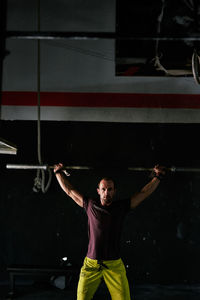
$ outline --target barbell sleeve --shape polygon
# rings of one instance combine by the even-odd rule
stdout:
[[[8,169],[25,169],[23,170],[36,169],[47,170],[48,166],[49,165],[33,165],[17,164],[7,164],[6,167]]]
[[[44,165],[35,165],[19,164],[6,164],[6,168],[9,169],[21,169],[25,170],[38,169],[45,170],[50,169],[54,169],[54,166],[50,166],[46,164]],[[82,170],[89,170],[93,168],[86,166],[63,166],[62,170],[63,169]]]

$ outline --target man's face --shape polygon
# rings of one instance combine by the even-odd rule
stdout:
[[[97,191],[100,196],[100,200],[102,205],[107,205],[107,206],[111,204],[113,200],[115,193],[116,190],[115,190],[113,181],[111,180],[103,180],[105,179],[101,180],[99,184],[99,188],[97,188]]]

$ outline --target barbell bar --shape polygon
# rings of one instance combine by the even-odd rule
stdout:
[[[34,165],[16,164],[7,164],[6,167],[8,169],[12,169],[33,170],[33,169],[40,170],[45,170],[54,169],[54,166],[50,166],[46,164],[44,165]],[[63,166],[63,172],[64,172],[66,176],[70,176],[70,173],[66,171],[66,169],[77,170],[88,170],[92,169],[92,168],[85,166]]]
[[[42,165],[36,165],[18,164],[6,164],[6,168],[9,169],[20,169],[27,170],[36,169],[45,170],[50,169],[54,169],[54,166],[50,166],[46,164]],[[167,171],[172,172],[200,172],[200,168],[195,168],[177,167],[173,167],[175,166],[167,168],[166,169]],[[68,165],[70,166],[63,166],[63,169],[66,170],[90,170],[94,169],[93,167],[89,166],[72,166]],[[127,170],[130,171],[140,172],[143,171],[153,171],[154,168],[140,167],[128,167]]]
[[[200,168],[190,168],[180,167],[176,167],[172,166],[174,167],[165,167],[166,171],[173,172],[200,172]],[[131,171],[153,171],[154,168],[137,167],[128,167],[128,170]]]
[[[45,170],[50,169],[54,169],[54,166],[50,166],[46,164],[42,165],[33,165],[17,164],[7,164],[6,167],[8,169],[25,169],[23,170],[36,169]],[[67,169],[82,170],[89,170],[93,168],[86,166],[63,166],[63,169]]]

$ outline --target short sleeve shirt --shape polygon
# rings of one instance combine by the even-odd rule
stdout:
[[[109,206],[102,206],[100,199],[84,198],[84,207],[86,211],[88,218],[88,232],[89,240],[87,256],[92,259],[103,260],[112,260],[120,258],[120,242],[123,223],[126,215],[130,209],[130,199],[120,200],[113,201]]]

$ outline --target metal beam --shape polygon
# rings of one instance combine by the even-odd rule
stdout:
[[[140,36],[128,34],[124,35],[120,35],[113,32],[68,32],[70,31],[65,32],[61,32],[55,31],[57,32],[45,31],[6,31],[5,36],[5,38],[20,39],[24,39],[47,40],[53,40],[57,39],[60,40],[64,39],[81,40],[89,40],[87,39],[93,40],[103,39],[126,40],[149,41],[159,41],[157,40],[164,41],[200,41],[200,36],[160,36],[162,35],[156,36]]]
[[[17,149],[16,145],[13,144],[4,139],[0,138],[0,154],[11,154],[16,155],[17,153]]]

